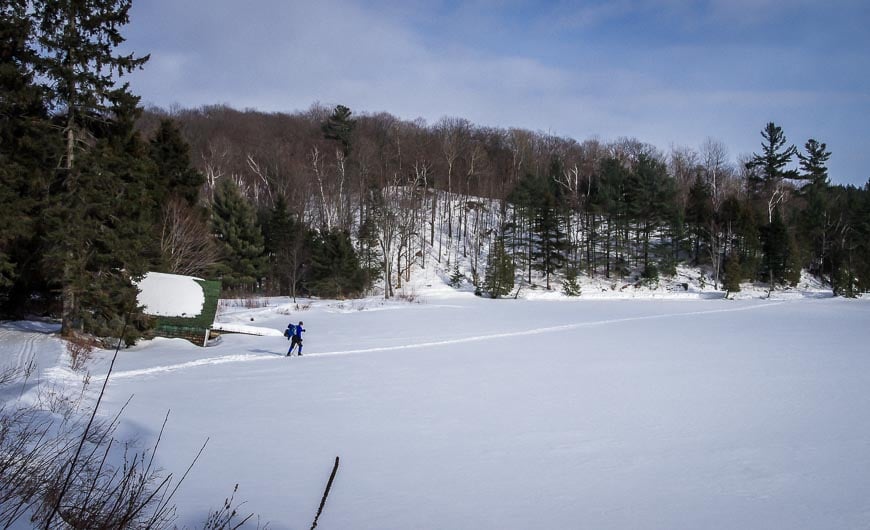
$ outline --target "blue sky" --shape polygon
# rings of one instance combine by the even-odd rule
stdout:
[[[194,107],[218,103],[270,111],[303,111],[316,101],[328,106],[343,104],[358,112],[386,111],[405,119],[421,117],[431,123],[444,116],[460,116],[480,125],[528,128],[577,139],[633,136],[667,151],[672,146],[698,147],[708,136],[726,143],[732,159],[760,150],[760,131],[769,120],[782,126],[789,141],[801,147],[810,137],[826,143],[833,154],[829,164],[833,182],[863,185],[870,176],[870,4],[865,0],[808,1],[804,0],[621,0],[577,2],[393,0],[296,2],[283,0],[228,1],[134,0],[126,48],[153,56],[144,70],[131,76],[132,89],[149,105]]]

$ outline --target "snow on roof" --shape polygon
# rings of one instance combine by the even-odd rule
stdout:
[[[194,317],[202,313],[205,298],[202,286],[195,281],[200,278],[164,273],[148,272],[137,285],[140,291],[137,297],[138,303],[144,306],[146,314],[157,316],[176,317]]]

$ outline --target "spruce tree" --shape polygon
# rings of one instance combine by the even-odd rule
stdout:
[[[565,295],[572,297],[580,296],[582,289],[578,277],[579,276],[577,270],[573,268],[569,268],[566,273],[565,280],[563,281],[562,290]]]
[[[229,179],[223,179],[218,182],[212,207],[212,222],[214,233],[222,253],[222,260],[213,268],[213,273],[222,279],[223,287],[228,290],[246,293],[251,293],[258,289],[266,269],[267,261],[265,257],[264,238],[253,208],[241,194],[236,184]]]
[[[136,302],[137,289],[132,285],[157,263],[159,255],[153,233],[154,220],[147,183],[153,172],[153,166],[147,156],[147,148],[134,128],[137,99],[133,98],[118,108],[116,115],[95,133],[92,147],[81,155],[75,174],[55,196],[47,217],[45,265],[62,287],[64,295],[64,322],[70,332],[81,331],[104,337],[117,337],[125,328],[124,339],[130,345],[149,326]]]
[[[62,302],[62,332],[66,334],[85,329],[93,315],[93,332],[100,334],[111,328],[120,331],[117,322],[142,319],[130,283],[142,271],[143,253],[133,257],[127,250],[141,241],[143,208],[153,212],[153,202],[141,185],[147,171],[142,164],[148,154],[132,131],[138,99],[130,93],[128,85],[119,85],[119,77],[141,67],[149,58],[118,54],[116,49],[125,41],[120,30],[129,20],[130,0],[34,0],[31,4],[33,15],[38,22],[39,70],[48,90],[47,100],[60,125],[65,148],[54,166],[59,168],[51,195],[54,202],[47,224],[52,228],[46,236],[52,252],[46,255],[46,262],[60,286]],[[97,293],[101,286],[92,282],[106,278],[119,279],[117,303],[108,300],[116,293]]]
[[[177,197],[186,201],[188,205],[193,206],[198,203],[200,190],[205,181],[204,175],[192,166],[190,158],[190,147],[183,137],[176,123],[169,119],[163,119],[150,141],[150,156],[156,166],[156,173],[152,189],[158,204],[163,205],[170,197]]]
[[[35,68],[38,58],[32,46],[33,26],[26,0],[0,0],[0,205],[0,309],[8,302],[12,306],[22,306],[30,296],[22,291],[24,277],[37,275],[38,268],[32,263],[38,252],[37,234],[39,227],[38,219],[44,206],[58,144],[52,141],[52,129],[44,102],[46,93],[35,81]],[[13,290],[19,293],[18,299],[12,302]]]
[[[358,296],[367,288],[366,277],[355,251],[352,242],[348,233],[339,229],[334,229],[327,231],[322,231],[314,235],[311,245],[311,264],[305,280],[305,285],[310,293],[317,296],[336,298],[344,298]]]
[[[485,273],[483,290],[488,293],[492,298],[498,298],[506,295],[510,293],[514,286],[515,266],[513,258],[508,252],[505,246],[505,240],[504,236],[500,236],[496,240],[488,256]]]
[[[726,259],[724,272],[725,276],[723,286],[726,291],[726,296],[731,293],[740,292],[741,289],[740,284],[742,280],[742,267],[741,269],[739,254],[736,252],[732,252]]]
[[[119,30],[128,23],[132,0],[90,0],[86,2],[74,0],[33,0],[32,6],[39,23],[39,44],[43,52],[39,68],[51,86],[51,100],[63,121],[66,146],[62,167],[69,173],[76,165],[76,157],[93,131],[114,110],[119,93],[128,93],[127,85],[117,88],[117,78],[142,67],[150,56],[137,57],[132,53],[128,55],[117,54],[116,50],[125,41]]]

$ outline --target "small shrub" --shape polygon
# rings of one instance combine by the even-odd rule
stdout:
[[[659,277],[659,272],[658,268],[655,264],[651,263],[644,268],[641,277],[642,281],[645,285],[652,286],[658,283]]]
[[[578,275],[576,269],[569,269],[563,282],[562,286],[562,290],[565,295],[573,297],[580,296],[582,290],[578,280]]]
[[[80,371],[84,369],[92,357],[94,351],[98,345],[97,340],[92,336],[76,333],[67,338],[66,343],[66,347],[67,351],[70,356],[70,368],[75,371]]]
[[[237,512],[243,503],[238,505],[234,504],[235,495],[238,491],[239,485],[236,484],[230,497],[226,498],[221,508],[212,512],[204,524],[203,530],[219,530],[236,529],[240,528],[249,520],[255,515],[251,513],[243,517]]]
[[[410,303],[420,303],[420,299],[418,294],[413,290],[407,291],[404,290],[396,294],[396,298]]]
[[[465,279],[464,275],[460,272],[458,264],[454,266],[454,268],[449,280],[449,285],[454,288],[458,288],[461,286]]]

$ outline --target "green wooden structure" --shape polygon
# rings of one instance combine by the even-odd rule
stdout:
[[[221,290],[221,282],[217,280],[202,280],[196,279],[196,283],[200,285],[204,294],[204,300],[202,312],[198,315],[193,317],[173,317],[159,316],[155,317],[157,322],[154,331],[155,336],[175,338],[184,338],[197,345],[205,346],[208,340],[210,331],[214,322]]]

